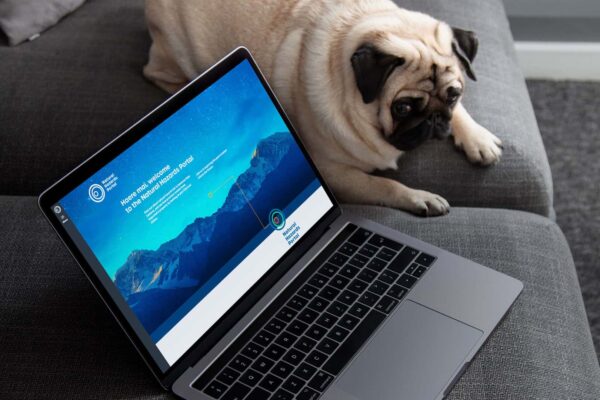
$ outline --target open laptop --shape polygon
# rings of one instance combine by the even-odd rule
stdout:
[[[430,400],[443,398],[523,289],[519,281],[374,222],[345,216],[309,157],[289,121],[248,51],[241,47],[200,76],[43,193],[38,200],[41,209],[163,387],[186,399],[275,399]]]

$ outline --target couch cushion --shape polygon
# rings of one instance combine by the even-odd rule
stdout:
[[[4,133],[0,137],[0,194],[37,194],[107,142],[158,103],[166,95],[142,79],[141,71],[150,43],[145,27],[141,0],[91,0],[39,39],[16,48],[0,47],[0,75],[12,78],[0,80],[0,124]],[[480,81],[469,86],[465,101],[468,108],[478,121],[502,138],[505,144],[504,158],[499,165],[486,169],[474,167],[448,143],[431,142],[402,158],[399,171],[390,175],[411,186],[436,192],[444,196],[455,206],[477,206],[521,209],[545,215],[552,214],[552,188],[550,171],[522,76],[518,68],[508,25],[501,1],[462,0],[458,3],[439,0],[400,0],[400,4],[408,8],[426,11],[455,25],[477,31],[481,41],[480,52],[474,66]]]
[[[15,47],[0,47],[0,112],[0,169],[3,173],[0,179],[0,194],[37,194],[108,142],[163,100],[167,95],[142,77],[142,68],[146,61],[150,42],[143,16],[143,4],[142,0],[128,1],[105,1],[91,0],[34,41]]]
[[[464,155],[455,150],[450,142],[431,141],[400,159],[398,171],[383,173],[410,186],[431,191],[444,196],[452,206],[474,206],[518,209],[553,217],[553,192],[550,168],[524,80],[518,64],[508,23],[501,1],[462,0],[458,1],[430,0],[394,0],[402,7],[426,12],[454,26],[475,31],[480,41],[478,54],[473,65],[478,81],[468,81],[464,104],[475,120],[502,139],[504,146],[504,153],[500,163],[490,168],[482,168],[469,164]]]
[[[507,316],[483,348],[451,394],[451,399],[498,399],[515,398],[544,399],[553,398],[600,399],[600,369],[596,359],[569,249],[559,228],[549,220],[526,213],[501,210],[469,209],[456,208],[446,217],[425,220],[392,210],[380,208],[347,207],[350,212],[371,218],[518,278],[524,282],[525,289]],[[0,342],[3,348],[0,369],[0,388],[14,398],[167,398],[153,378],[37,208],[35,198],[0,196],[0,223],[3,239],[0,245]]]

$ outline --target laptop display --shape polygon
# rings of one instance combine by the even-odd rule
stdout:
[[[71,238],[98,276],[162,370],[167,370],[195,343],[318,221],[332,208],[333,204],[249,62],[245,60],[165,120],[55,204],[53,208]]]

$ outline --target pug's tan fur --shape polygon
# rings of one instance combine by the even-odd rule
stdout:
[[[400,8],[388,0],[270,0],[250,1],[228,0],[192,0],[177,2],[169,0],[146,0],[146,14],[149,30],[153,40],[149,61],[144,70],[145,76],[169,92],[173,93],[239,45],[243,45],[251,51],[300,134],[311,155],[336,195],[343,202],[391,206],[427,216],[446,214],[449,210],[449,203],[439,195],[410,188],[394,180],[372,175],[375,170],[397,169],[397,159],[404,153],[387,141],[396,128],[390,109],[394,100],[406,95],[417,96],[430,103],[442,101],[449,86],[464,88],[465,80],[459,59],[453,51],[453,31],[449,26],[427,15]],[[451,124],[455,145],[463,150],[470,161],[485,165],[496,163],[501,155],[501,141],[473,120],[459,101],[453,108]],[[367,104],[361,96],[350,60],[356,50],[367,42],[383,53],[400,57],[406,62],[392,71],[376,99]],[[437,71],[432,78],[432,67]]]

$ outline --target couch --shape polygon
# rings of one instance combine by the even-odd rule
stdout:
[[[82,7],[35,40],[16,47],[0,46],[0,379],[0,398],[171,399],[171,395],[162,391],[37,208],[36,195],[166,98],[164,93],[143,79],[141,73],[150,43],[143,19],[142,0],[88,0]],[[516,60],[511,35],[501,0],[398,0],[405,7],[428,12],[452,24],[479,32],[480,52],[474,64],[479,81],[468,86],[465,103],[476,119],[504,140],[505,150],[501,163],[488,169],[472,166],[447,142],[431,141],[400,160],[398,172],[382,172],[412,186],[445,195],[453,207],[448,216],[425,219],[387,208],[346,205],[344,211],[367,217],[508,274],[524,282],[525,290],[450,394],[449,399],[600,399],[600,372],[569,247],[554,219],[551,173],[524,82]]]

